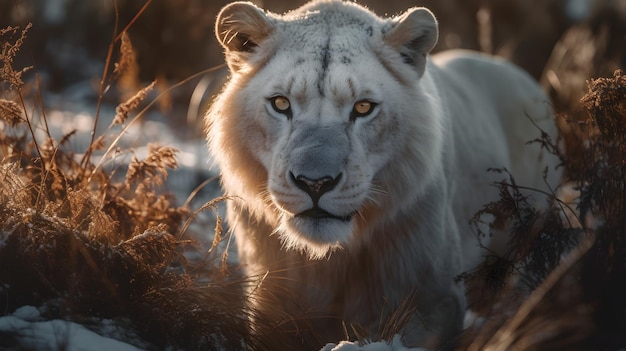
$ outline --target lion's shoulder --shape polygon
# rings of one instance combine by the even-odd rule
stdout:
[[[503,58],[474,51],[458,49],[456,50],[448,50],[432,55],[432,61],[434,65],[452,79],[461,82],[465,81],[475,87],[479,87],[487,94],[523,94],[524,91],[534,94],[543,94],[536,82],[527,72]]]

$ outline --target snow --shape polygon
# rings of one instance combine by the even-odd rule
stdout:
[[[357,342],[342,341],[338,345],[330,343],[324,347],[319,351],[428,351],[427,349],[421,348],[408,348],[404,346],[399,335],[395,335],[391,343],[389,344],[385,342],[376,342],[368,343],[361,345]]]
[[[565,11],[567,16],[571,19],[575,21],[582,21],[589,17],[591,13],[592,1],[590,0],[568,0],[565,4]]]
[[[56,319],[47,321],[42,319],[39,310],[32,306],[23,306],[10,315],[0,317],[0,332],[15,335],[19,349],[54,350],[59,349],[70,351],[95,351],[104,350],[131,351],[142,350],[131,344],[98,334],[77,323]]]
[[[61,24],[66,18],[66,11],[63,10],[66,6],[67,0],[46,0],[37,5],[43,5],[43,17],[46,22],[53,24]]]

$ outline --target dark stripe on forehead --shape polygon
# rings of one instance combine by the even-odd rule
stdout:
[[[287,93],[291,95],[292,93],[293,86],[295,82],[295,78],[292,74],[290,80],[287,84],[287,88],[286,89]]]
[[[322,50],[321,69],[325,72],[328,68],[330,61],[330,36],[329,36],[326,42],[325,46]]]
[[[325,45],[321,49],[320,55],[320,59],[321,65],[317,83],[319,92],[321,96],[324,96],[324,83],[330,63],[331,58],[330,47],[330,39],[331,34],[330,31],[327,31],[327,39]]]

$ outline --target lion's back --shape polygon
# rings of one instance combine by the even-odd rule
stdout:
[[[548,98],[533,78],[520,68],[502,59],[463,50],[451,50],[433,56],[440,92],[445,98],[453,140],[452,161],[456,170],[451,176],[455,183],[455,210],[459,229],[466,232],[470,230],[467,220],[488,203],[497,199],[498,194],[492,183],[504,179],[502,174],[486,172],[490,168],[506,168],[513,176],[518,185],[547,192],[551,191],[542,177],[544,169],[548,168],[548,184],[552,187],[558,185],[561,173],[557,168],[559,159],[533,141],[541,138],[544,132],[556,141],[557,130]],[[476,246],[474,235],[464,235],[468,245]],[[536,200],[540,197],[538,192],[529,192]]]
[[[502,140],[474,140],[478,143],[493,144],[506,149],[509,162],[502,165],[507,167],[521,184],[543,190],[547,190],[540,175],[545,167],[549,167],[549,183],[555,185],[561,175],[555,170],[558,160],[541,149],[538,143],[528,143],[542,136],[542,131],[555,138],[557,131],[549,99],[536,81],[522,69],[502,59],[463,50],[452,50],[435,56],[433,60],[447,76],[448,84],[464,90],[468,100],[476,99],[482,102],[471,104],[480,108],[472,114],[474,118],[492,118],[487,124],[495,125],[500,131]],[[468,104],[462,104],[451,107],[457,110],[452,115],[453,123],[460,123],[464,116]],[[454,129],[457,137],[473,128]],[[464,148],[469,145],[458,145]]]

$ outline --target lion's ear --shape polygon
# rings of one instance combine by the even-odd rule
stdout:
[[[433,14],[428,9],[421,7],[416,7],[408,10],[402,15],[393,20],[394,24],[390,31],[386,33],[385,38],[386,43],[400,52],[405,62],[416,67],[421,76],[424,72],[426,61],[426,57],[436,44],[438,39],[438,24]]]
[[[217,16],[215,32],[218,42],[225,48],[226,54],[226,60],[231,70],[238,71],[256,49],[261,41],[270,35],[274,28],[266,14],[259,8],[250,2],[234,2],[224,7]]]

